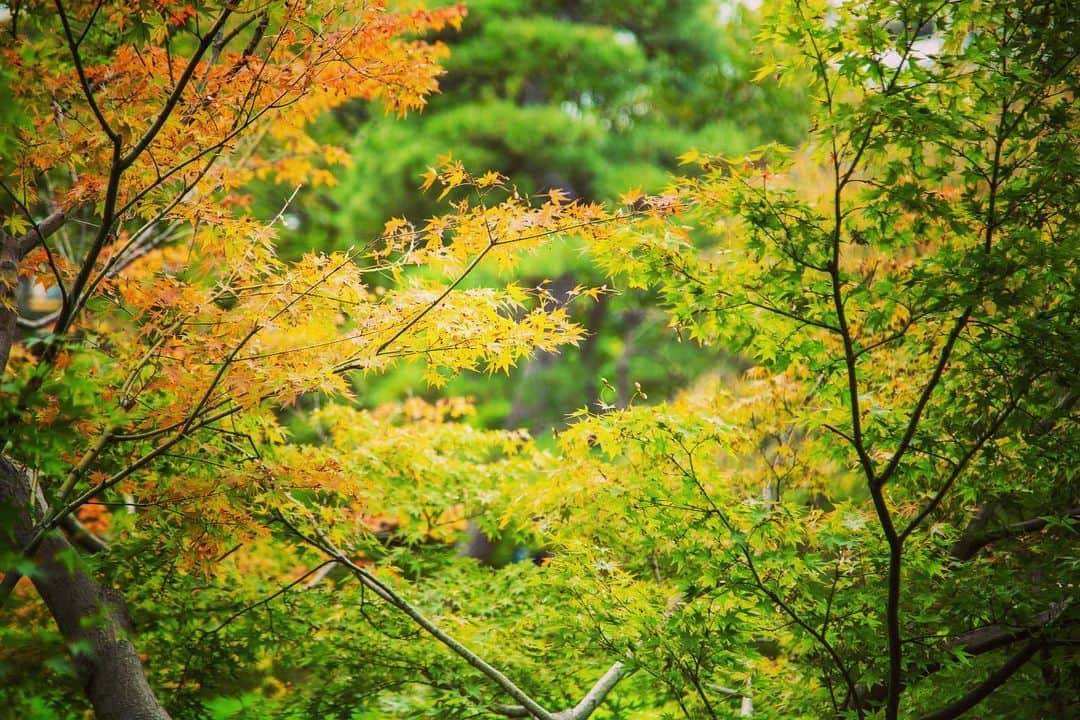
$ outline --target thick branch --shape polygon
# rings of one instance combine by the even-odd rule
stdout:
[[[67,222],[67,213],[63,210],[57,210],[41,221],[35,223],[33,228],[20,237],[17,241],[17,251],[20,257],[24,256],[39,243],[43,242]]]
[[[2,375],[8,360],[11,348],[17,337],[17,302],[16,293],[18,285],[18,265],[20,258],[15,239],[0,230],[0,375]]]
[[[59,526],[69,534],[71,541],[87,553],[94,554],[108,550],[108,544],[84,525],[73,515],[67,515],[58,522]]]
[[[951,547],[951,555],[957,560],[966,561],[975,556],[981,548],[998,541],[1040,531],[1049,525],[1049,520],[1043,516],[1022,521],[982,533],[980,527],[975,527],[975,532],[966,533]],[[1075,524],[1080,522],[1080,507],[1070,509],[1060,520]]]
[[[976,656],[1002,648],[1041,633],[1044,629],[1060,620],[1071,603],[1067,601],[1054,604],[1048,609],[1033,617],[1027,625],[1019,627],[1009,627],[993,625],[973,630],[958,636],[949,646],[960,651],[969,656]],[[1068,624],[1067,620],[1061,624]]]
[[[571,708],[554,714],[555,720],[587,720],[617,684],[633,671],[618,660],[597,681],[578,704]],[[534,717],[526,707],[519,705],[496,705],[491,709],[497,714],[514,718],[521,717],[525,718]]]
[[[1031,618],[1029,622],[1021,626],[992,625],[971,630],[956,637],[946,644],[944,648],[945,653],[959,652],[968,657],[975,657],[1004,648],[1025,640],[1038,640],[1051,625],[1058,624],[1062,626],[1076,623],[1072,618],[1062,619],[1071,602],[1067,600],[1060,603],[1055,603],[1048,609]],[[877,685],[870,688],[860,689],[859,696],[866,705],[872,707],[878,706],[886,700],[888,691],[885,685]],[[922,669],[920,676],[924,678],[940,671],[944,667],[942,663],[936,662]],[[1040,639],[1045,645],[1045,638]]]
[[[974,707],[1002,685],[1043,647],[1044,641],[1040,639],[1033,639],[1018,652],[1008,659],[1002,666],[983,682],[960,698],[938,711],[925,716],[921,720],[951,720],[958,717]]]

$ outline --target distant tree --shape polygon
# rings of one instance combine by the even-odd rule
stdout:
[[[686,2],[521,2],[517,0],[482,0],[470,4],[460,31],[441,36],[451,49],[445,81],[424,112],[397,123],[357,105],[343,107],[334,113],[341,130],[320,126],[349,144],[352,166],[340,174],[340,184],[325,197],[335,206],[329,210],[331,243],[342,246],[379,233],[388,216],[428,217],[439,210],[433,199],[415,193],[420,174],[440,156],[450,152],[469,167],[495,169],[509,177],[522,192],[543,192],[555,187],[582,201],[614,200],[628,189],[628,181],[648,192],[660,191],[674,167],[674,158],[690,146],[721,153],[741,153],[765,141],[800,142],[806,129],[805,100],[797,90],[751,82],[761,59],[753,55],[757,19],[737,2],[729,6],[730,21],[722,20],[719,3],[709,0]],[[325,221],[312,207],[316,230]]]
[[[799,84],[754,83],[752,78],[763,58],[754,54],[759,18],[740,3],[697,0],[690,2],[520,2],[516,0],[482,0],[470,3],[461,30],[441,36],[452,50],[442,87],[423,113],[398,122],[358,104],[340,107],[318,130],[350,148],[351,166],[337,173],[339,181],[299,212],[300,226],[283,240],[296,253],[313,244],[342,248],[378,234],[388,216],[424,218],[440,212],[434,198],[415,192],[420,174],[447,152],[470,167],[495,169],[507,176],[522,192],[537,193],[556,188],[581,201],[616,201],[628,188],[659,192],[677,165],[675,157],[691,146],[718,153],[742,153],[765,141],[799,144],[808,126],[805,94]],[[540,356],[497,384],[460,377],[451,384],[451,392],[477,397],[478,421],[493,426],[526,426],[539,434],[564,425],[568,413],[584,406],[624,406],[638,382],[657,398],[669,393],[705,369],[730,360],[679,342],[647,298],[626,289],[619,295],[569,309],[590,334],[580,352],[567,357]],[[523,262],[516,280],[530,287],[548,279],[548,291],[561,303],[576,285],[600,285],[604,280],[571,243]],[[391,401],[418,390],[419,367],[400,371],[377,388],[365,390],[366,402]]]

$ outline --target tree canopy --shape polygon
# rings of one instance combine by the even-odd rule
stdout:
[[[1073,717],[1078,709],[1076,534],[1080,520],[1078,137],[1080,19],[1066,2],[784,2],[765,10],[755,36],[712,37],[722,7],[708,3],[476,3],[475,7],[303,0],[277,4],[33,0],[0,6],[0,273],[0,615],[2,716],[130,718],[840,718]],[[526,430],[541,404],[507,399],[506,382],[475,399],[444,392],[458,375],[492,378],[542,357],[554,366],[612,332],[588,313],[619,293],[620,313],[647,312],[686,366],[651,384],[627,361],[617,387],[597,375],[576,412],[540,442]],[[339,209],[352,197],[380,222],[357,232],[301,190],[340,182]],[[466,547],[471,528],[503,543],[517,562],[480,563]],[[523,373],[509,392],[558,395],[558,376]],[[415,201],[400,186],[417,162],[423,167]],[[535,280],[543,266],[560,272],[559,283]],[[647,160],[639,151],[674,126]],[[340,233],[328,248],[318,224]],[[740,73],[757,63],[756,88]]]

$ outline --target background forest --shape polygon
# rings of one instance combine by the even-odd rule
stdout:
[[[18,0],[0,11],[0,719],[527,718],[542,720],[709,718],[1075,718],[1080,711],[1077,532],[1080,528],[1080,231],[1080,13],[1070,0],[817,2],[480,0],[444,2]]]
[[[420,219],[437,215],[444,204],[417,189],[422,173],[447,153],[471,169],[500,172],[525,194],[561,189],[570,199],[611,203],[633,188],[649,194],[662,190],[686,150],[738,155],[770,141],[797,146],[807,130],[808,110],[803,90],[793,84],[765,86],[751,81],[760,64],[754,39],[761,26],[755,14],[739,3],[470,2],[463,28],[439,36],[450,48],[439,90],[422,112],[401,120],[362,104],[342,108],[319,122],[317,136],[348,148],[349,166],[335,171],[336,185],[308,192],[307,200],[291,205],[297,228],[281,238],[286,253],[343,248],[359,239],[377,237],[389,217]],[[658,399],[670,396],[697,375],[724,362],[723,352],[680,343],[653,297],[625,288],[592,304],[572,307],[575,318],[589,333],[579,353],[542,354],[504,377],[461,375],[433,394],[425,389],[418,363],[370,387],[369,404],[396,400],[410,394],[475,397],[478,423],[487,427],[525,428],[539,435],[566,424],[569,412],[601,402],[625,407],[636,381],[649,387]],[[580,243],[565,241],[523,260],[514,277],[529,287],[549,282],[552,295],[563,296],[575,286],[603,286],[607,276],[583,255]],[[476,284],[491,282],[490,269],[480,267]],[[292,188],[266,193],[281,203]],[[278,209],[268,201],[261,213],[271,215]],[[611,384],[601,398],[601,377]]]

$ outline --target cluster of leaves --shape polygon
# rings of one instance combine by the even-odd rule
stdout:
[[[344,108],[319,126],[318,131],[347,145],[352,163],[337,186],[318,193],[294,212],[298,227],[281,239],[294,252],[314,244],[338,247],[378,232],[387,216],[426,217],[443,212],[433,196],[415,193],[416,178],[438,157],[448,152],[471,168],[498,170],[525,194],[559,190],[582,202],[613,201],[633,184],[650,193],[662,189],[677,154],[692,146],[713,152],[740,153],[767,139],[797,143],[807,125],[804,94],[798,84],[754,84],[750,79],[761,60],[752,41],[760,20],[740,3],[690,2],[514,2],[483,0],[469,3],[469,16],[459,32],[442,36],[452,50],[442,91],[422,113],[402,121],[370,116],[365,107]],[[597,304],[567,304],[566,292],[578,286],[601,286],[606,280],[574,241],[558,241],[556,246],[525,260],[513,274],[517,283],[546,287],[588,333],[580,352],[557,357],[543,352],[503,380],[455,377],[445,392],[477,397],[481,422],[490,427],[525,426],[540,435],[565,424],[566,414],[585,405],[626,405],[637,379],[659,394],[669,394],[723,356],[723,352],[705,353],[675,337],[647,291],[610,293]],[[404,366],[362,395],[363,402],[376,403],[413,391],[423,375],[420,364]],[[477,270],[481,282],[493,282],[494,264]]]
[[[728,581],[742,583],[791,626],[793,638],[780,654],[824,682],[817,688],[808,676],[783,717],[828,705],[864,717],[884,701],[886,717],[897,717],[905,687],[913,687],[905,713],[951,718],[983,699],[1040,647],[1045,677],[1075,677],[1075,658],[1054,642],[1071,636],[1057,609],[1069,607],[1075,561],[1052,537],[980,555],[987,542],[1046,527],[1069,528],[1076,499],[1075,369],[1077,253],[1076,197],[1076,24],[1049,20],[1052,7],[907,5],[902,8],[820,7],[801,2],[789,5],[775,18],[774,36],[803,48],[793,62],[812,73],[820,107],[813,144],[796,158],[774,147],[738,160],[688,152],[684,160],[702,167],[702,175],[676,181],[669,194],[680,211],[599,238],[598,261],[637,284],[658,285],[676,320],[696,337],[742,350],[799,389],[765,412],[748,397],[714,414],[740,429],[762,428],[752,445],[761,455],[756,473],[740,461],[736,480],[719,461],[693,460],[702,430],[665,437],[672,420],[629,416],[604,432],[587,430],[613,458],[635,441],[662,447],[625,474],[602,471],[619,493],[668,453],[668,483],[618,514],[635,518],[654,503],[668,508],[640,535],[669,540],[680,552],[700,523],[714,549],[693,556],[720,559],[704,582],[691,581],[702,569],[672,573],[695,588],[721,573],[726,587],[708,598],[730,603]],[[1028,630],[1041,639],[1021,648],[991,679],[951,702],[941,696],[975,648],[956,639],[972,628],[995,623],[1031,629],[1052,616],[1063,628]],[[1018,682],[979,711],[982,716],[1010,716],[1035,701],[1053,705],[1053,691]],[[933,21],[941,48],[928,57],[918,33]],[[640,563],[651,548],[635,546],[623,555]],[[690,498],[671,485],[693,477]],[[618,539],[601,533],[599,547],[619,547]],[[637,566],[630,576],[648,578],[648,568]],[[739,506],[755,520],[739,524]],[[886,27],[899,11],[899,30]],[[725,647],[710,634],[707,647]],[[773,478],[760,470],[782,468]],[[778,686],[767,697],[786,696]]]
[[[9,63],[30,72],[3,76],[21,123],[0,166],[4,191],[2,345],[5,379],[0,405],[3,427],[4,601],[22,573],[42,585],[66,581],[54,576],[59,555],[35,559],[39,547],[54,547],[58,525],[77,528],[92,551],[105,547],[95,530],[114,544],[109,555],[129,562],[103,572],[137,596],[141,580],[156,584],[152,614],[167,633],[162,591],[186,593],[186,577],[206,579],[230,547],[274,543],[273,523],[283,504],[344,497],[353,488],[339,462],[281,448],[286,436],[274,414],[306,393],[347,397],[346,372],[382,372],[400,357],[426,356],[433,385],[461,369],[504,370],[529,352],[579,340],[581,331],[543,295],[518,288],[457,288],[486,252],[509,263],[514,247],[551,234],[559,223],[586,220],[592,211],[582,205],[534,211],[526,199],[508,200],[490,211],[459,203],[454,214],[423,232],[388,231],[376,244],[284,263],[273,252],[278,217],[265,224],[248,215],[241,187],[257,176],[318,183],[330,178],[319,164],[343,159],[339,150],[319,147],[304,129],[309,117],[349,101],[378,98],[392,111],[417,108],[434,88],[444,47],[408,37],[459,23],[462,7],[389,13],[383,5],[188,6],[58,2],[52,9],[22,4],[8,15],[2,50]],[[86,682],[116,645],[98,646],[99,626],[115,637],[118,611],[79,566],[65,549],[71,585],[107,604],[96,619],[51,605],[71,654],[82,659],[69,668]],[[60,307],[36,319],[27,310],[27,293],[57,292]],[[27,585],[19,585],[16,613],[40,621],[46,616]],[[450,173],[443,178],[449,187],[485,191],[495,180]],[[12,701],[32,713],[39,684],[30,680]],[[184,670],[167,661],[156,669],[182,689]],[[272,553],[266,579],[288,567],[288,551]],[[460,262],[482,230],[484,247],[461,268]],[[429,277],[404,272],[418,261],[434,266]],[[421,504],[378,512],[409,515],[427,509]],[[14,647],[27,639],[20,628],[4,628]],[[170,560],[143,575],[154,556]],[[19,343],[15,321],[32,334]],[[451,281],[440,274],[454,266],[459,273]],[[25,629],[33,635],[45,630],[35,621]],[[442,241],[454,252],[433,252]]]
[[[60,561],[124,589],[153,684],[176,715],[201,716],[207,696],[234,688],[260,692],[281,715],[586,718],[594,712],[612,717],[957,717],[978,704],[982,718],[1070,714],[1077,677],[1074,537],[1080,433],[1076,418],[1078,361],[1077,113],[1079,22],[1050,5],[922,3],[850,5],[793,1],[776,9],[764,37],[795,49],[763,73],[808,76],[819,107],[810,144],[797,154],[774,147],[737,159],[692,150],[681,158],[693,170],[657,194],[628,191],[615,208],[574,201],[558,190],[532,197],[496,171],[478,175],[446,157],[426,177],[452,209],[422,224],[391,219],[375,244],[286,263],[273,252],[274,228],[245,217],[233,191],[258,171],[257,153],[214,124],[229,119],[251,143],[244,96],[280,111],[271,88],[226,81],[256,64],[215,45],[252,31],[275,83],[287,88],[298,68],[365,76],[354,97],[399,93],[390,106],[411,107],[431,86],[438,47],[394,37],[455,22],[460,10],[395,14],[365,5],[354,52],[374,63],[364,70],[320,45],[357,38],[329,30],[337,11],[289,5],[283,17],[222,6],[211,32],[181,6],[140,21],[136,43],[91,33],[100,65],[79,61],[82,43],[64,12],[44,16],[68,37],[55,86],[75,82],[70,111],[93,146],[70,168],[60,153],[32,174],[29,133],[6,179],[14,215],[59,202],[61,219],[5,227],[4,251],[37,244],[41,257],[27,256],[63,290],[52,334],[12,347],[4,396],[3,500],[39,489],[42,502],[14,506],[6,558],[46,589]],[[581,240],[618,283],[655,290],[680,333],[753,359],[751,372],[704,377],[670,402],[648,407],[640,388],[618,409],[584,413],[544,452],[522,431],[476,429],[468,401],[407,401],[364,411],[348,404],[350,371],[366,384],[404,357],[423,357],[432,386],[459,370],[502,371],[524,358],[583,338],[552,290],[468,285],[482,262],[508,267],[555,236]],[[551,556],[495,571],[460,555],[466,522]],[[92,559],[34,557],[39,542],[74,512],[112,543]],[[4,628],[5,646],[48,653],[60,644],[28,590],[19,591],[14,609],[26,624]],[[60,625],[75,675],[100,652],[89,626],[122,636],[104,599],[77,632]],[[310,416],[312,443],[290,444],[279,415],[310,392],[332,399]],[[299,121],[267,122],[265,131],[286,154],[309,149]],[[134,46],[167,65],[139,81],[135,67],[105,71]],[[213,157],[209,170],[176,187],[168,170],[193,157]],[[12,702],[32,713],[46,692],[25,672]],[[313,74],[312,112],[339,101],[327,76]],[[12,84],[45,133],[46,97]],[[159,111],[146,129],[121,103],[120,91]],[[102,228],[91,237],[70,236],[61,221],[82,214]],[[941,45],[930,55],[919,43],[931,22]],[[103,15],[123,40],[129,20]],[[39,29],[16,48],[48,44]],[[13,324],[14,290],[9,282],[4,309]],[[307,51],[318,51],[305,63],[277,53]],[[568,299],[602,292],[572,286]],[[158,209],[139,217],[141,198]]]

